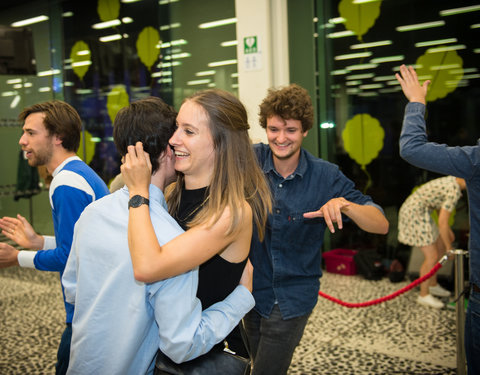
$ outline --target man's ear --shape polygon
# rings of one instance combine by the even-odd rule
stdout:
[[[174,154],[173,151],[170,146],[167,146],[165,150],[160,154],[159,159],[160,164],[164,159],[165,158],[170,159],[174,158]]]

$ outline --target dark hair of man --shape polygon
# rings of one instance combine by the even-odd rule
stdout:
[[[76,152],[78,149],[80,142],[82,124],[81,119],[77,111],[69,104],[63,101],[57,100],[53,100],[28,106],[17,116],[22,123],[29,115],[35,113],[44,113],[44,120],[43,122],[50,136],[57,135],[62,141],[62,145],[66,150]]]
[[[121,109],[117,114],[114,123],[114,128],[113,132],[114,142],[119,153],[123,157],[127,152],[128,145],[134,145],[139,141],[143,143],[144,150],[149,154],[152,167],[152,173],[158,170],[159,166],[158,159],[168,146],[168,142],[176,128],[176,111],[161,99],[157,97],[148,97],[131,103],[130,105]]]
[[[278,89],[269,89],[269,90],[267,95],[260,105],[259,119],[260,125],[265,129],[267,125],[267,119],[273,116],[278,116],[285,120],[289,120],[292,119],[301,121],[302,127],[302,131],[305,132],[311,129],[313,125],[313,108],[310,96],[307,90],[296,84],[289,84],[291,85]]]

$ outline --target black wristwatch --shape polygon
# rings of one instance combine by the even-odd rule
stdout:
[[[128,208],[132,207],[135,208],[139,207],[144,204],[149,205],[149,199],[146,198],[140,195],[133,195],[135,196],[131,197],[128,203]]]

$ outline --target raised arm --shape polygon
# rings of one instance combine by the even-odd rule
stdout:
[[[248,254],[252,232],[252,213],[249,205],[245,202],[243,209],[241,228],[235,235],[225,236],[230,220],[230,212],[227,208],[215,223],[208,225],[196,226],[164,245],[160,246],[155,235],[148,206],[144,205],[129,210],[128,238],[135,278],[140,281],[149,282],[160,280],[180,274],[198,266],[216,254],[225,250],[240,247],[244,257],[235,261],[242,261]],[[147,179],[150,174],[149,159],[142,150],[141,142],[134,147],[130,145],[121,170],[131,197],[138,194],[148,198],[148,184]]]
[[[403,64],[400,68],[400,74],[398,73],[395,75],[400,84],[405,95],[410,102],[418,102],[423,104],[427,104],[425,99],[427,94],[428,86],[430,84],[430,80],[425,81],[421,86],[419,82],[417,74],[412,66],[407,67]]]

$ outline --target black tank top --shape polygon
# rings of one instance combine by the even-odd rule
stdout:
[[[239,263],[231,263],[224,259],[219,255],[215,255],[199,267],[199,280],[197,296],[202,303],[202,308],[205,309],[215,303],[223,300],[238,286],[240,278],[244,269],[247,259]],[[188,229],[188,224],[202,207],[208,194],[208,187],[191,190],[182,189],[182,193],[178,210],[174,217],[179,224],[184,230]],[[240,333],[236,327],[226,339],[229,348],[241,355],[248,357],[248,355],[242,341]],[[219,347],[223,348],[223,344],[218,344]]]

